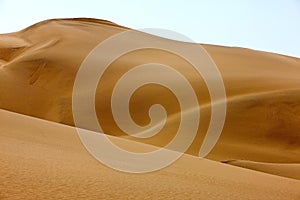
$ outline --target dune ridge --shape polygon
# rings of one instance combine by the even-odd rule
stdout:
[[[269,163],[257,162],[242,160],[230,160],[228,161],[224,161],[221,163],[226,163],[234,166],[243,167],[245,168],[263,172],[273,174],[282,176],[296,179],[300,180],[299,172],[300,168],[300,164],[290,163]]]
[[[65,22],[71,22],[71,23],[75,22],[73,25],[76,25],[76,22],[82,23],[98,24],[102,25],[106,25],[118,28],[123,28],[128,29],[128,28],[117,24],[108,20],[91,18],[86,18],[82,17],[84,18],[64,18],[50,19],[39,22],[26,28],[20,31],[26,32],[27,31],[32,31],[30,30],[40,27],[38,26],[46,25],[52,22],[56,22],[60,23]]]

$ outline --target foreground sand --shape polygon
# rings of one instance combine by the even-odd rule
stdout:
[[[18,114],[0,110],[0,199],[273,199],[287,199],[291,200],[300,198],[300,181],[266,174],[236,167],[204,159],[200,160],[196,157],[185,155],[171,166],[156,172],[145,174],[136,175],[117,172],[104,166],[94,159],[83,147],[74,128]],[[156,149],[140,143],[115,138],[121,145],[141,149]]]

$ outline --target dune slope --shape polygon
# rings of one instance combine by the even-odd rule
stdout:
[[[18,114],[0,110],[0,193],[1,199],[19,199],[25,197],[31,199],[122,199],[126,198],[139,199],[147,197],[151,199],[207,199],[261,199],[299,199],[300,195],[299,189],[300,185],[299,181],[261,173],[245,169],[234,167],[217,162],[186,155],[170,166],[157,172],[139,175],[121,173],[106,167],[94,159],[84,148],[79,139],[75,128]],[[140,151],[139,149],[153,150],[157,147],[147,146],[141,143],[110,137],[110,139],[115,140],[124,146],[129,146]]]
[[[225,47],[210,45],[203,45],[218,66],[224,81],[227,97],[227,115],[223,132],[219,141],[207,158],[219,161],[230,160],[249,160],[261,162],[288,163],[300,163],[300,76],[300,59],[286,56],[240,48]],[[0,35],[0,108],[35,117],[73,126],[72,105],[72,91],[75,78],[80,65],[84,59],[97,44],[113,35],[129,29],[107,21],[92,19],[56,19],[42,22],[21,31],[9,34]],[[181,58],[170,53],[152,49],[130,52],[113,62],[99,83],[96,95],[96,113],[100,116],[99,121],[106,134],[123,137],[158,146],[164,146],[175,135],[180,119],[180,109],[174,95],[164,88],[154,85],[146,86],[138,90],[133,96],[130,103],[130,112],[133,119],[138,125],[146,125],[149,121],[148,113],[149,107],[155,103],[161,103],[168,112],[168,116],[166,126],[159,135],[148,139],[136,139],[128,137],[116,124],[112,115],[110,104],[111,92],[115,83],[123,74],[134,66],[150,62],[158,62],[172,66],[187,78],[195,90],[201,109],[201,120],[196,138],[187,153],[193,155],[197,155],[209,124],[210,115],[209,94],[202,78],[198,76],[188,63]],[[172,43],[179,46],[183,43],[156,37],[160,43]],[[105,55],[99,55],[101,59],[105,59]],[[151,36],[145,34],[145,37],[155,37]],[[127,42],[139,42],[133,40]]]

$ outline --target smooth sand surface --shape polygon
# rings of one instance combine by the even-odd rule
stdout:
[[[273,199],[300,199],[300,181],[266,174],[232,166],[188,155],[182,157],[172,165],[159,171],[145,174],[130,174],[118,172],[104,166],[94,159],[85,149],[81,143],[75,129],[71,127],[22,115],[0,110],[0,193],[0,199]],[[124,146],[136,147],[140,149],[156,149],[156,147],[150,147],[143,144],[123,139],[109,137],[117,141]]]
[[[130,146],[126,139],[138,141],[142,151],[147,151],[145,143],[160,147],[169,142],[177,131],[180,121],[180,110],[178,102],[173,94],[164,87],[153,85],[143,86],[134,93],[130,101],[130,114],[136,123],[143,126],[149,123],[148,111],[151,105],[158,103],[164,106],[167,111],[168,116],[165,128],[156,136],[148,139],[138,139],[127,136],[117,125],[112,114],[110,101],[113,88],[117,80],[126,72],[136,65],[152,62],[162,63],[173,67],[188,79],[197,95],[201,111],[201,120],[196,138],[184,157],[171,167],[156,173],[139,176],[118,173],[100,165],[85,152],[72,128],[4,112],[1,112],[2,118],[11,121],[1,121],[1,160],[5,186],[1,187],[0,199],[9,195],[37,195],[40,190],[42,195],[62,195],[68,191],[72,195],[93,195],[109,198],[132,195],[139,197],[150,195],[163,198],[175,194],[217,198],[242,198],[244,194],[255,199],[265,199],[263,195],[272,199],[283,199],[289,195],[294,198],[299,197],[299,181],[259,173],[208,160],[199,160],[191,155],[197,155],[209,124],[211,115],[210,98],[205,82],[185,60],[171,53],[152,49],[131,52],[120,57],[112,63],[98,84],[96,96],[96,113],[102,117],[98,119],[105,133],[120,138],[120,146]],[[206,49],[217,65],[224,81],[227,98],[227,114],[224,128],[219,141],[207,158],[216,161],[238,160],[234,165],[290,178],[299,179],[300,147],[300,59],[276,54],[241,48],[206,45],[201,45]],[[72,91],[76,75],[82,61],[96,45],[113,35],[129,29],[104,20],[88,19],[59,19],[41,22],[18,32],[0,35],[0,108],[22,114],[68,125],[74,126],[72,111]],[[156,37],[157,41],[181,47],[183,43],[144,34],[147,37]],[[286,166],[295,166],[291,172]],[[105,55],[99,55],[99,59],[105,59]],[[84,169],[89,169],[87,174],[82,173]],[[84,189],[93,192],[85,194]],[[196,181],[188,181],[194,177]],[[18,184],[23,186],[14,188]]]

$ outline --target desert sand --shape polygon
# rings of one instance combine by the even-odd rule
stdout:
[[[232,165],[246,168],[264,172],[277,175],[293,178],[298,179],[300,180],[299,173],[299,164],[291,163],[283,163],[285,164],[277,163],[269,163],[259,162],[247,161],[233,160],[224,162]]]
[[[110,106],[111,93],[115,83],[123,74],[134,66],[154,61],[172,66],[186,77],[194,88],[200,105],[201,119],[197,135],[193,143],[181,159],[163,170],[143,175],[134,175],[117,172],[102,165],[86,152],[76,133],[72,113],[72,90],[77,72],[84,59],[96,45],[113,35],[130,29],[104,20],[82,19],[56,19],[43,21],[18,32],[0,35],[0,114],[1,118],[0,135],[1,173],[0,199],[17,199],[26,196],[31,198],[56,199],[85,198],[94,199],[135,198],[140,199],[147,196],[154,199],[177,198],[245,199],[300,199],[300,77],[300,59],[277,54],[241,48],[210,45],[202,44],[218,66],[224,82],[227,98],[227,114],[224,129],[217,144],[209,155],[204,159],[196,158],[209,124],[211,114],[210,97],[203,79],[192,70],[191,65],[179,57],[167,52],[150,49],[127,53],[114,61],[99,82],[95,99],[97,115],[102,117],[98,119],[106,134],[118,144],[142,151],[162,147],[172,139],[180,121],[180,109],[177,101],[172,93],[164,88],[156,85],[150,85],[139,88],[130,100],[130,113],[134,121],[140,125],[149,123],[148,111],[150,106],[156,103],[163,105],[168,112],[166,126],[158,135],[147,139],[136,139],[125,134],[114,121]],[[172,42],[179,46],[184,44],[155,36],[160,43]],[[92,127],[80,127],[88,130]]]
[[[1,199],[111,199],[208,199],[300,199],[300,194],[299,190],[300,184],[298,180],[280,177],[235,167],[214,161],[203,159],[186,154],[169,167],[155,172],[144,174],[130,174],[119,172],[104,166],[93,158],[85,149],[79,139],[75,128],[6,111],[0,110],[1,126],[1,141],[0,195]],[[110,138],[116,140],[124,145],[153,151],[156,147],[110,136]]]

